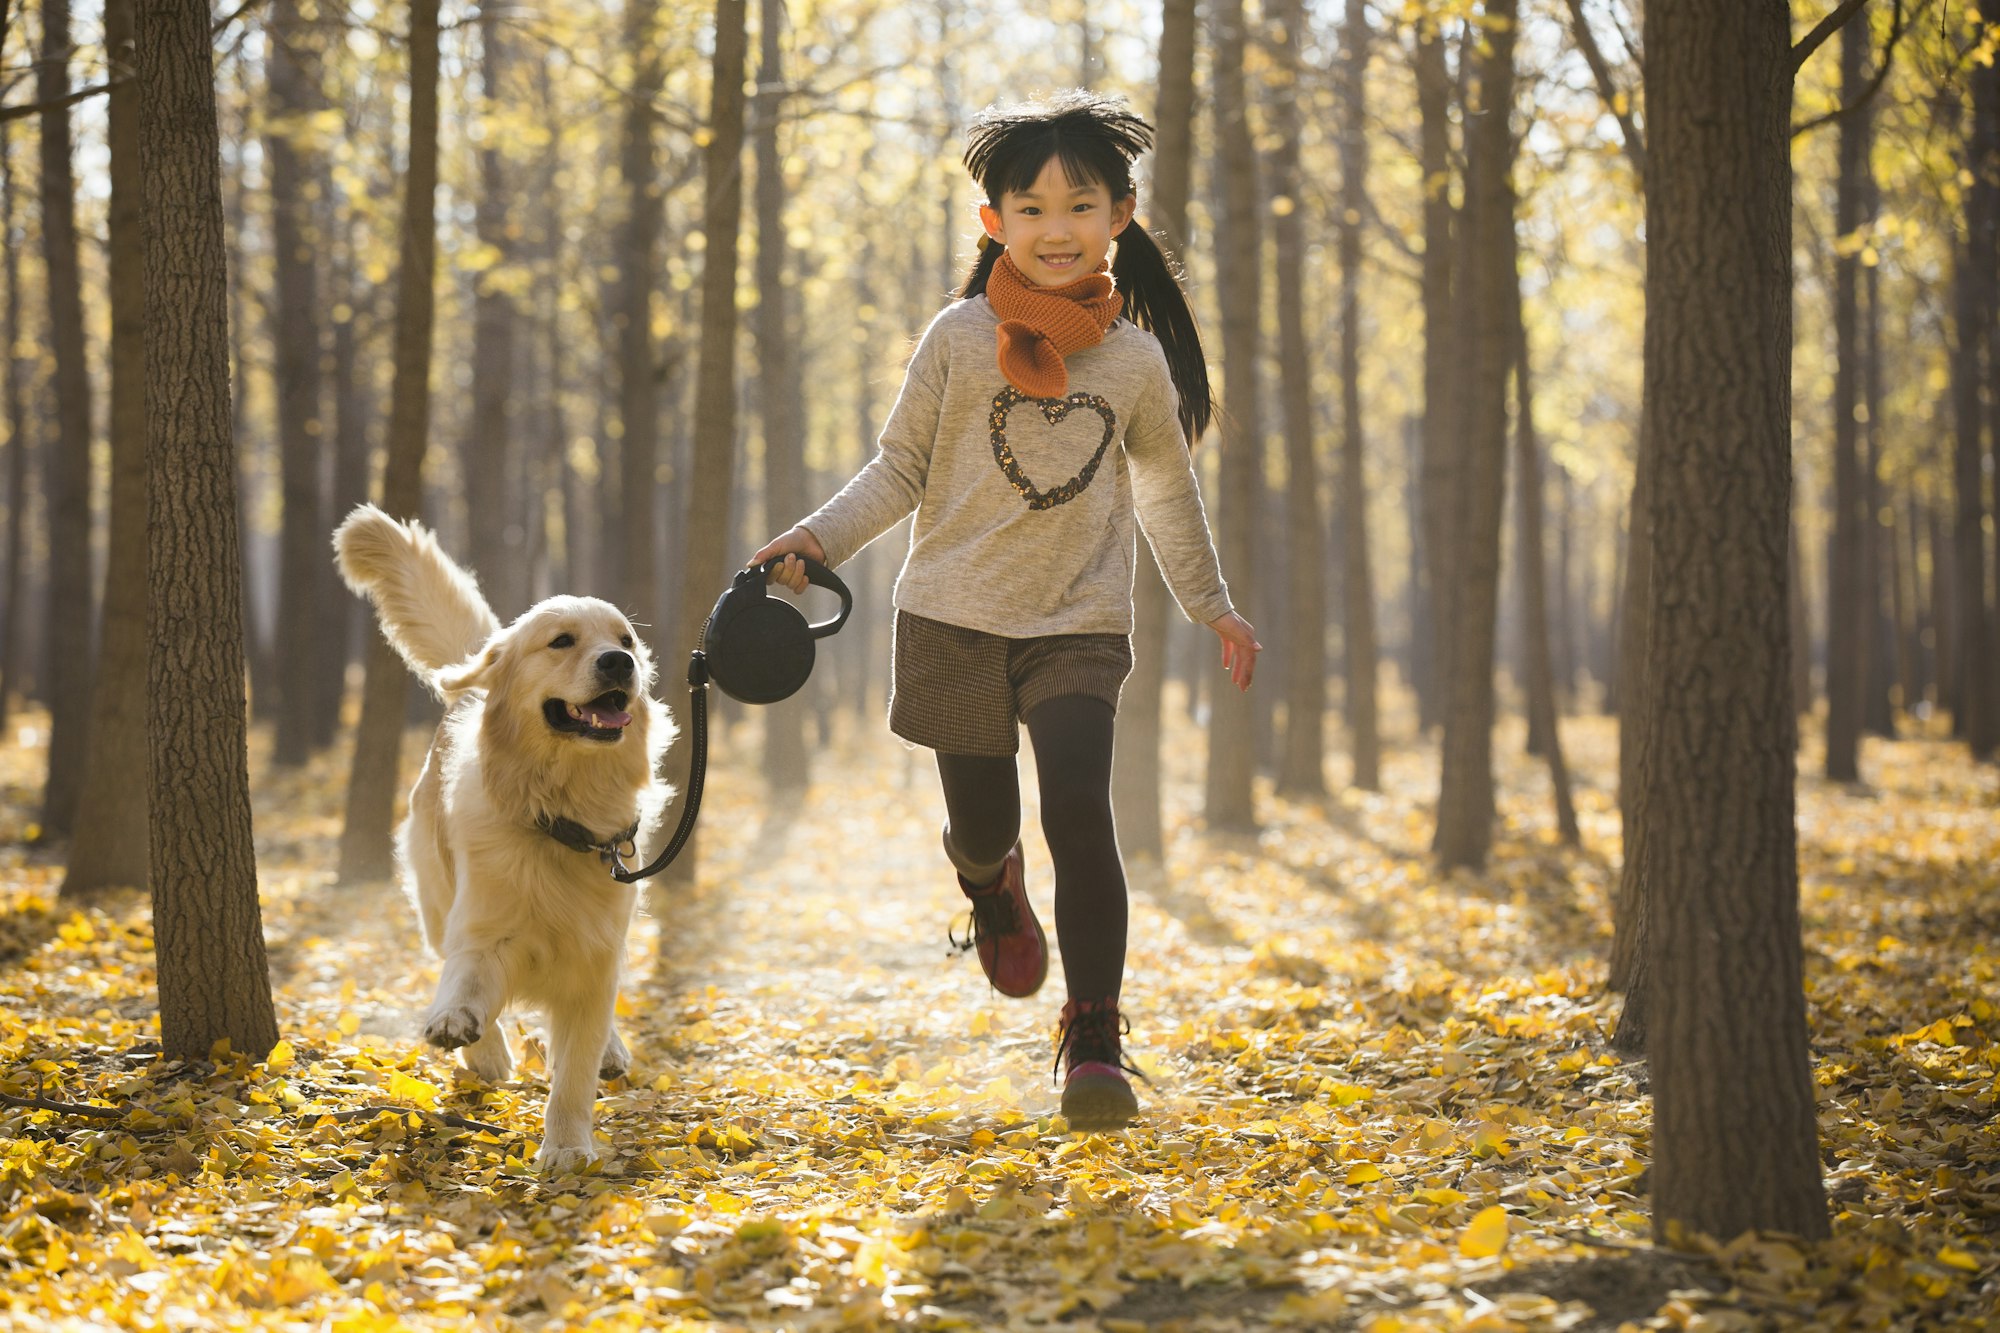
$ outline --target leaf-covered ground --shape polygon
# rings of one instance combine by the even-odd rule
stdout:
[[[1143,1122],[1122,1135],[1073,1136],[1057,1118],[1049,1065],[1061,974],[1030,1002],[998,998],[944,940],[959,895],[935,848],[940,799],[924,754],[903,751],[872,720],[833,746],[797,807],[763,799],[753,723],[717,735],[696,887],[654,891],[633,940],[622,1020],[636,1063],[599,1101],[600,1170],[547,1181],[532,1172],[543,1088],[533,1046],[515,1083],[486,1087],[413,1038],[436,973],[396,892],[331,886],[344,753],[286,775],[253,757],[260,865],[283,1044],[265,1063],[172,1064],[156,1055],[151,941],[144,901],[132,896],[79,912],[54,899],[60,870],[22,849],[43,761],[28,717],[0,749],[0,1135],[0,1326],[11,1328],[854,1328],[1247,1329],[1988,1328],[2000,1306],[1999,1002],[2000,782],[1942,742],[1869,743],[1867,790],[1802,782],[1801,839],[1812,1034],[1835,1239],[1815,1247],[1755,1236],[1689,1255],[1649,1246],[1647,1071],[1607,1053],[1616,1002],[1599,992],[1617,845],[1609,723],[1572,723],[1586,850],[1555,847],[1540,773],[1503,734],[1503,829],[1490,874],[1440,879],[1425,857],[1435,758],[1422,747],[1391,750],[1386,794],[1291,805],[1260,790],[1261,836],[1210,837],[1198,825],[1199,735],[1174,733],[1167,866],[1134,869],[1129,1048],[1147,1072]],[[1048,912],[1048,859],[1029,820],[1030,891]]]

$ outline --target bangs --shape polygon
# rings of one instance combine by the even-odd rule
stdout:
[[[990,203],[997,207],[1005,194],[1032,191],[1049,161],[1058,161],[1070,188],[1102,184],[1116,200],[1131,192],[1128,162],[1118,151],[1101,141],[1076,141],[1050,127],[1046,132],[1023,135],[1020,141],[994,154],[987,179],[981,181]]]
[[[1152,145],[1151,125],[1125,108],[1121,101],[1080,90],[1068,90],[1043,101],[1008,107],[991,107],[978,115],[970,128],[963,163],[996,207],[1004,194],[1029,191],[1050,160],[1058,160],[1072,187],[1102,184],[1117,200],[1132,193],[1130,167],[1133,160]]]

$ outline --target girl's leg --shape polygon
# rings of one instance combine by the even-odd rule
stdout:
[[[947,809],[944,839],[946,853],[962,876],[975,888],[991,884],[1000,876],[1005,859],[1019,838],[1020,820],[1019,782],[1016,761],[1012,756],[974,756],[939,753],[936,757]]]
[[[1037,705],[1025,720],[1035,752],[1040,782],[1042,824],[1054,865],[1056,929],[1071,1000],[1117,1000],[1124,970],[1128,913],[1126,884],[1116,840],[1110,795],[1114,711],[1109,702],[1090,696],[1064,694]]]

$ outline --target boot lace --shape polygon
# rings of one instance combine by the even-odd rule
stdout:
[[[1066,1057],[1071,1067],[1085,1063],[1099,1063],[1116,1067],[1147,1082],[1145,1074],[1122,1055],[1121,1037],[1130,1031],[1129,1021],[1124,1018],[1113,1000],[1074,1002],[1066,1005],[1058,1034],[1051,1079],[1060,1072]]]
[[[998,940],[1022,928],[1013,893],[1004,890],[1005,874],[986,889],[973,891],[970,898],[971,909],[967,917],[948,925],[948,940],[953,949],[961,953],[973,950],[983,940]],[[965,928],[962,938],[957,929],[961,923]]]

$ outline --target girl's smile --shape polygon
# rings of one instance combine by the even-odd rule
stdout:
[[[1137,201],[1132,196],[1113,202],[1109,188],[1101,183],[1073,184],[1058,157],[1049,158],[1030,190],[1004,193],[997,208],[990,204],[981,205],[980,215],[987,234],[1005,246],[1008,255],[1026,280],[1038,286],[1062,286],[1099,271],[1114,239],[1131,220]]]

